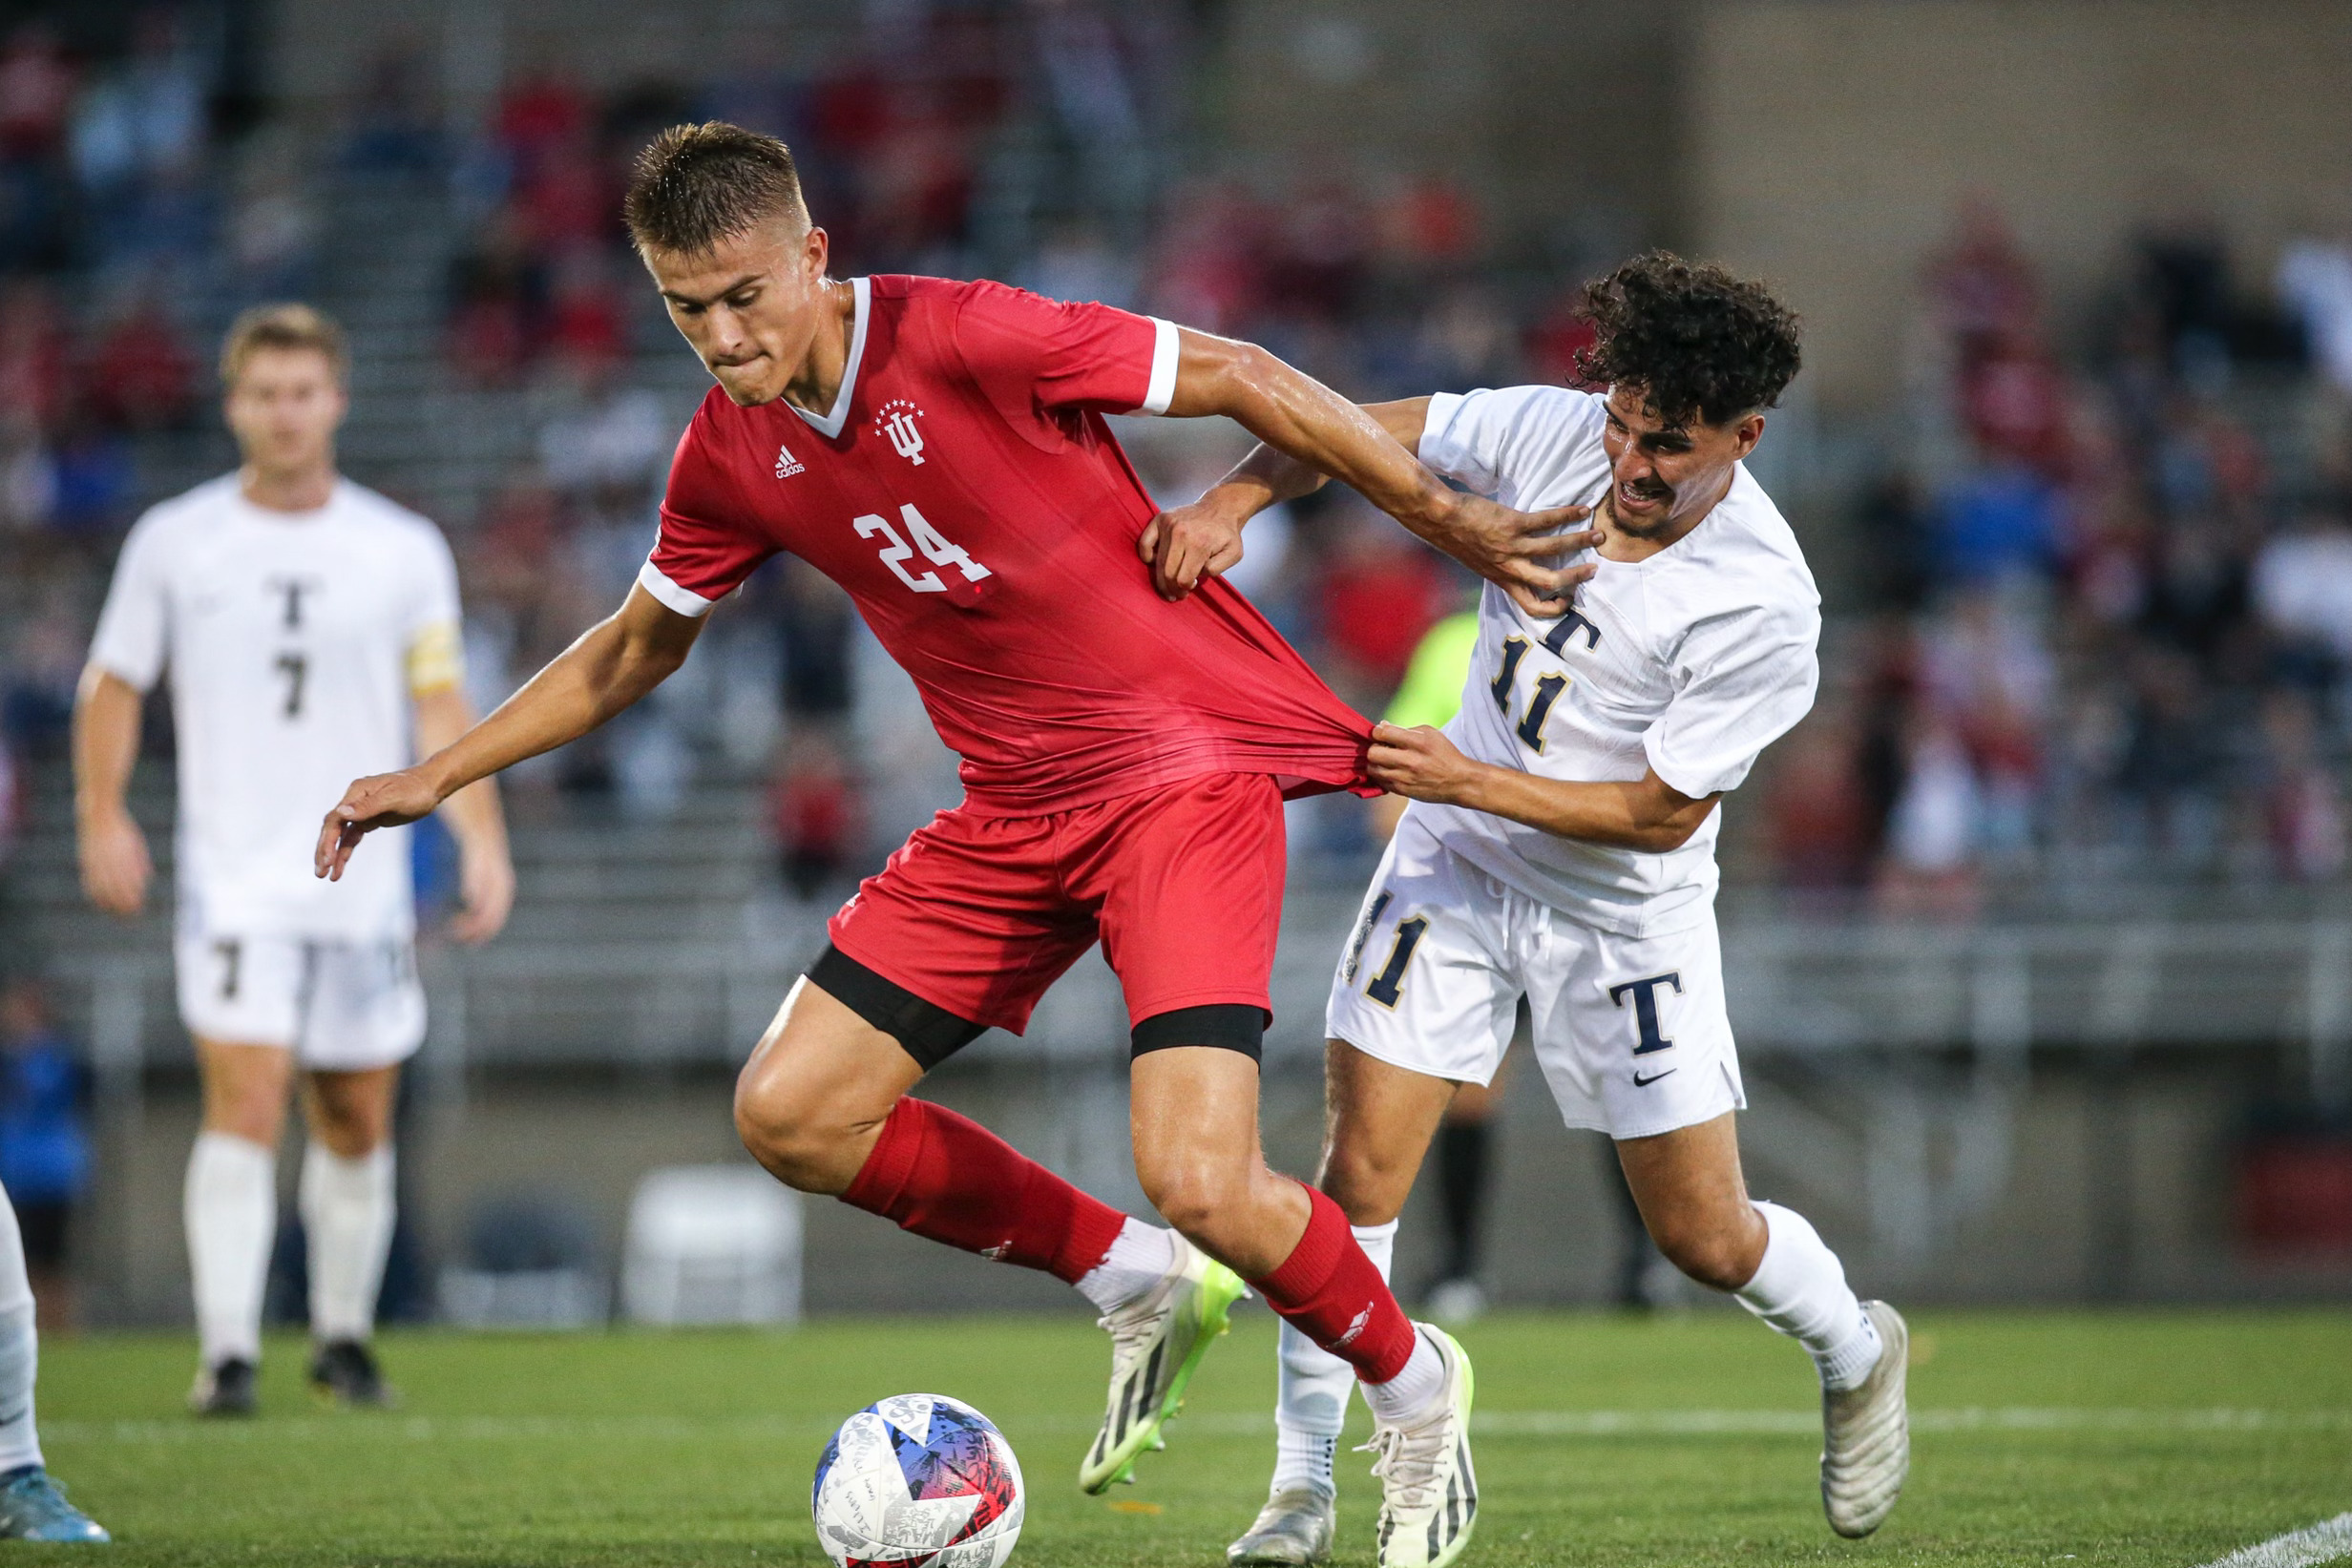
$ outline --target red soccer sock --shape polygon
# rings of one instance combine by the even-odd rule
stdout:
[[[891,1220],[913,1234],[1021,1266],[1044,1270],[1072,1285],[1105,1258],[1126,1218],[1042,1167],[970,1119],[932,1103],[907,1097],[893,1108],[872,1151],[841,1201]]]
[[[1385,1281],[1354,1236],[1343,1211],[1325,1194],[1308,1186],[1311,1210],[1307,1229],[1292,1255],[1270,1275],[1250,1282],[1275,1311],[1319,1347],[1348,1362],[1365,1383],[1386,1383],[1398,1375],[1413,1353],[1416,1333]]]

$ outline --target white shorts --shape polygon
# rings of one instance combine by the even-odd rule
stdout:
[[[175,942],[178,996],[182,1019],[190,1033],[220,1043],[269,1045],[292,1050],[305,1069],[358,1071],[390,1065],[415,1054],[426,1034],[426,1003],[410,941],[363,943],[182,932]]]
[[[1634,940],[1603,932],[1511,889],[1441,846],[1409,815],[1386,853],[1337,970],[1327,1012],[1327,1034],[1386,1063],[1449,1080],[1488,1083],[1508,1049],[1520,998],[1529,1001],[1534,1054],[1566,1124],[1626,1139],[1652,1136],[1711,1119],[1746,1105],[1723,991],[1718,935],[1711,908],[1701,923],[1663,935]]]

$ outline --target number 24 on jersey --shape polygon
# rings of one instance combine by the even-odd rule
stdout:
[[[863,538],[882,537],[885,541],[878,557],[903,584],[917,594],[949,592],[949,585],[936,571],[914,573],[906,564],[919,547],[924,558],[935,566],[956,568],[964,583],[976,583],[992,575],[990,569],[973,559],[964,550],[940,534],[912,503],[900,505],[899,515],[914,542],[911,546],[890,520],[879,514],[863,514],[854,519],[855,532]]]

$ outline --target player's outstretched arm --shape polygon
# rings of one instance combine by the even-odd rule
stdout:
[[[1195,502],[1166,510],[1148,524],[1138,541],[1139,554],[1153,570],[1155,590],[1172,603],[1189,595],[1203,575],[1219,575],[1244,559],[1243,530],[1249,520],[1270,506],[1301,498],[1325,485],[1329,476],[1262,444]],[[1362,410],[1408,452],[1417,452],[1429,399],[1421,398],[1362,406]]]
[[[314,858],[315,874],[335,881],[367,831],[418,821],[470,784],[587,734],[641,698],[683,663],[704,622],[677,614],[636,586],[618,612],[584,634],[494,712],[441,749],[405,770],[357,780],[324,821]]]
[[[1681,847],[1702,826],[1720,796],[1690,797],[1666,784],[1652,769],[1642,780],[1627,782],[1578,782],[1555,780],[1466,758],[1438,729],[1378,723],[1375,728],[1367,769],[1373,782],[1409,798],[1485,811],[1564,838],[1648,852],[1666,852]]]
[[[1561,533],[1588,514],[1582,507],[1523,514],[1486,498],[1451,490],[1418,461],[1410,448],[1378,418],[1257,346],[1180,328],[1180,359],[1167,413],[1174,416],[1226,415],[1240,424],[1274,452],[1312,471],[1341,479],[1422,539],[1503,587],[1532,615],[1554,616],[1574,587],[1595,570],[1589,565],[1563,569],[1547,563],[1597,542],[1588,533]],[[1267,476],[1268,501],[1305,482],[1301,476],[1278,471]],[[1180,579],[1186,561],[1172,575],[1154,563],[1165,593]],[[1410,416],[1418,444],[1419,409]],[[1237,527],[1231,558],[1239,559]]]
[[[511,911],[515,890],[515,878],[495,780],[484,777],[457,790],[442,805],[441,813],[458,846],[460,906],[449,924],[450,934],[462,943],[478,944],[497,934]],[[412,696],[416,754],[428,758],[456,742],[472,724],[474,716],[461,688],[451,685]]]
[[[126,805],[126,788],[136,760],[142,697],[138,690],[120,678],[94,664],[85,669],[78,687],[73,729],[77,848],[82,885],[94,907],[123,918],[135,917],[140,912],[153,868],[144,835]]]

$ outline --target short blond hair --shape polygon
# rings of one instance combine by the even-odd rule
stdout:
[[[252,306],[237,316],[224,340],[219,369],[224,387],[233,387],[254,352],[270,349],[309,349],[326,356],[339,382],[345,378],[349,363],[344,333],[333,320],[305,303],[278,303]]]

